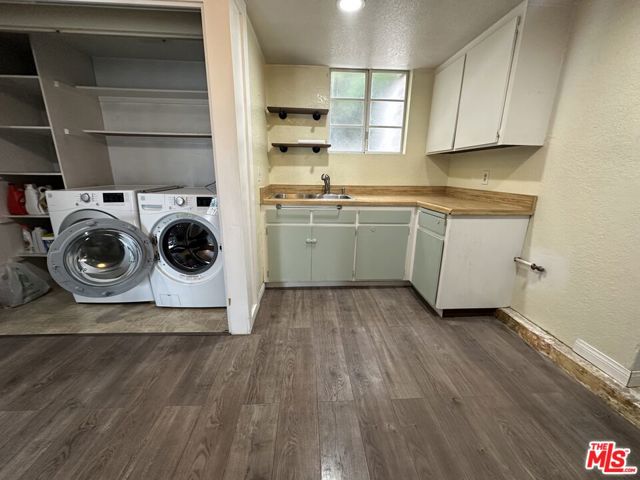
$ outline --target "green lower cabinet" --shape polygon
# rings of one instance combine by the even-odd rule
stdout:
[[[418,229],[416,237],[416,241],[412,282],[417,291],[433,306],[435,306],[442,256],[444,241],[441,237],[428,233],[424,230]]]
[[[267,227],[268,269],[268,279],[272,282],[292,282],[311,281],[311,276],[312,232],[312,227],[308,225],[271,225]]]
[[[365,226],[358,226],[356,257],[356,280],[403,280],[405,272],[405,264],[409,234],[409,226],[401,225]]]
[[[312,230],[312,236],[313,240],[311,266],[311,280],[316,281],[349,281],[353,279],[353,267],[355,243],[355,226],[321,226],[313,225]]]

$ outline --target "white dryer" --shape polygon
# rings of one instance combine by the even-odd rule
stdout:
[[[165,190],[176,187],[166,186],[97,186],[47,192],[47,202],[55,237],[48,253],[48,266],[50,274],[58,284],[73,294],[77,302],[96,303],[150,302],[154,300],[149,279],[149,275],[154,266],[155,254],[151,240],[140,228],[137,200],[138,192]]]
[[[157,306],[167,307],[226,307],[226,301],[222,248],[216,195],[203,188],[187,188],[155,193],[139,193],[138,198],[142,231],[151,237],[156,247],[158,259],[150,275],[152,288]]]

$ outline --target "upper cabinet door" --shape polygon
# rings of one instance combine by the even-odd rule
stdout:
[[[466,148],[497,144],[504,108],[515,44],[519,17],[514,17],[506,23],[473,47],[467,52],[461,93],[455,142],[455,150]]]
[[[452,150],[454,146],[454,142],[462,82],[465,63],[465,56],[464,54],[435,75],[427,141],[427,154]]]

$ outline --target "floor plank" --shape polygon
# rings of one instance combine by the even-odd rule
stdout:
[[[354,402],[319,402],[319,421],[321,456],[321,478],[335,480],[369,480],[368,472],[365,454],[356,412]]]
[[[274,478],[305,480],[318,478],[320,470],[315,363],[310,329],[295,328],[289,330],[284,376],[278,419],[278,430],[274,458]]]
[[[318,401],[346,401],[353,400],[351,385],[347,369],[342,340],[338,321],[335,294],[330,290],[319,290],[314,292],[313,297],[314,310],[312,336],[317,368],[316,370],[317,378]]]
[[[224,480],[258,480],[271,478],[272,472],[278,414],[278,406],[273,403],[268,405],[246,405],[242,407],[236,430],[224,475]]]

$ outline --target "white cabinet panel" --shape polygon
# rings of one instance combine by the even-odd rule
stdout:
[[[465,55],[462,55],[435,75],[427,141],[427,153],[441,152],[453,149],[458,111],[465,61]]]
[[[455,149],[467,148],[487,145],[496,144],[504,107],[516,37],[516,33],[519,17],[514,17],[467,52],[461,93],[456,136],[455,137]]]

